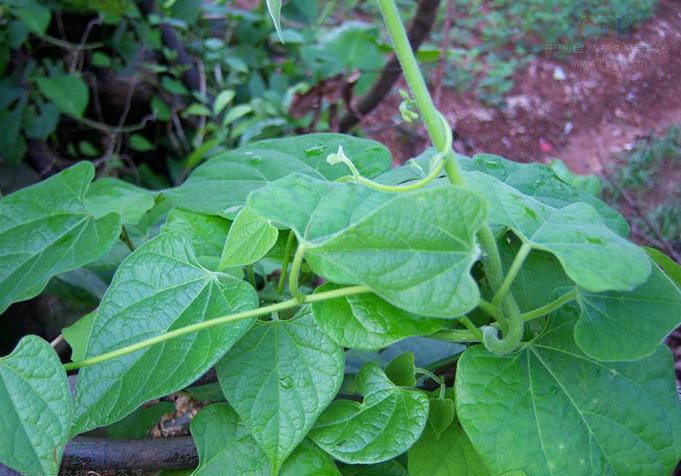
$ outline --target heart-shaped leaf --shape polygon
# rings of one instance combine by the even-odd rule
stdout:
[[[529,474],[670,474],[678,462],[681,451],[681,416],[670,353],[661,345],[653,355],[637,361],[603,363],[586,356],[574,342],[573,334],[577,311],[568,307],[551,318],[549,328],[545,334],[514,355],[500,356],[491,354],[481,346],[470,347],[459,360],[455,385],[457,414],[473,445],[494,475],[519,470]]]
[[[339,344],[344,347],[367,350],[379,350],[409,336],[416,336],[427,335],[442,329],[447,321],[441,319],[420,317],[400,309],[373,294],[362,294],[312,303],[312,308],[315,319],[320,327]],[[341,287],[330,282],[316,289],[314,293],[328,291]]]
[[[199,466],[192,476],[240,476],[245,475],[272,476],[272,472],[269,460],[241,422],[236,413],[228,404],[215,404],[202,409],[191,422],[191,431],[199,456]],[[279,476],[336,476],[340,474],[332,460],[322,451],[305,439],[293,452],[282,467]]]
[[[0,199],[0,314],[12,303],[28,299],[39,294],[54,275],[78,268],[103,256],[118,239],[120,231],[120,217],[115,213],[96,219],[86,208],[84,200],[87,189],[94,176],[94,168],[91,162],[81,162],[42,182]]]
[[[595,359],[608,361],[625,360],[635,360],[655,352],[665,337],[681,323],[681,291],[657,266],[653,266],[653,271],[646,282],[631,292],[611,292],[598,294],[580,291],[578,299],[582,309],[581,317],[575,328],[575,339],[580,348],[587,354]]]
[[[385,369],[386,376],[397,386],[412,387],[416,385],[415,358],[413,352],[404,352],[389,362]]]
[[[259,321],[230,351],[218,365],[217,370],[220,383],[225,395],[250,430],[252,435],[270,459],[275,474],[287,457],[303,439],[321,413],[332,401],[339,389],[343,379],[344,358],[342,349],[319,329],[307,308],[291,320]]]
[[[490,204],[490,221],[509,228],[534,248],[547,251],[555,255],[561,263],[567,275],[582,288],[592,292],[615,291],[630,291],[645,281],[650,273],[651,264],[644,250],[618,235],[605,226],[595,209],[586,203],[575,203],[559,209],[546,205],[483,173],[475,172],[469,174],[469,185],[484,196]]]
[[[244,207],[236,217],[230,229],[223,249],[219,267],[221,269],[231,266],[249,265],[255,263],[265,256],[277,241],[278,231],[275,227],[271,225],[269,220],[261,217],[253,212],[250,208]]]
[[[49,344],[36,336],[27,336],[20,341],[14,351],[8,356],[0,359],[0,447],[0,462],[23,474],[39,474],[57,476],[62,454],[68,438],[72,414],[72,401],[66,374],[57,355]]]
[[[177,233],[164,233],[142,245],[120,265],[106,294],[99,307],[88,344],[86,358],[102,354],[185,326],[242,311],[255,308],[258,302],[255,291],[245,282],[224,274],[207,271],[198,264],[188,237]],[[188,385],[214,365],[247,330],[253,323],[253,319],[246,319],[179,337],[125,356],[81,369],[77,382],[74,434],[115,422],[133,411],[144,402],[171,393]]]
[[[468,272],[479,255],[473,236],[486,217],[484,201],[476,194],[460,188],[448,186],[396,194],[377,192],[355,184],[323,182],[303,175],[291,175],[250,194],[248,204],[257,213],[294,230],[300,243],[305,245],[307,261],[317,273],[330,281],[346,284],[365,284],[381,297],[396,306],[411,312],[438,317],[456,317],[474,308],[479,300],[478,287]]]
[[[319,446],[338,460],[348,463],[376,463],[388,460],[408,450],[421,434],[426,424],[428,413],[428,397],[421,391],[394,386],[377,364],[367,363],[359,372],[356,379],[357,386],[365,397],[362,403],[348,400],[337,400],[321,415],[309,436]]]
[[[262,187],[268,183],[293,173],[300,173],[323,179],[334,180],[349,173],[344,167],[331,165],[326,162],[327,155],[337,152],[339,145],[352,157],[355,164],[363,175],[371,177],[389,169],[392,161],[388,150],[377,142],[339,134],[311,134],[291,138],[260,141],[216,156],[197,168],[182,186],[163,192],[176,207],[199,213],[222,216],[232,219],[244,204],[249,193]]]

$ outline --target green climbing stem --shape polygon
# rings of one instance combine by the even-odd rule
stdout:
[[[294,256],[289,277],[289,291],[293,297],[302,303],[305,299],[305,295],[299,288],[299,276],[305,252],[305,247],[303,243],[299,243]]]
[[[509,291],[514,280],[531,250],[531,246],[524,241],[521,247],[515,257],[503,281],[497,291],[492,300],[493,305],[498,306],[501,304]]]
[[[290,229],[285,247],[281,270],[277,287],[277,293],[282,294],[285,286],[286,278],[287,271],[295,243],[295,233]]]
[[[205,321],[180,328],[113,351],[79,361],[70,363],[64,365],[65,370],[72,370],[93,365],[115,359],[163,342],[178,337],[232,322],[277,312],[297,307],[304,304],[371,292],[368,287],[361,285],[347,287],[309,295],[305,295],[302,302],[295,298],[282,302]]]

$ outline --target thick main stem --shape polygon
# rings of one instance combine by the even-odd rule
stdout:
[[[174,338],[236,321],[259,316],[292,308],[305,304],[359,294],[368,293],[372,291],[366,286],[358,285],[309,295],[305,295],[302,302],[295,298],[275,304],[212,319],[180,328],[101,355],[63,365],[66,371],[93,365],[124,356],[129,354]]]
[[[457,164],[452,149],[445,150],[447,133],[441,119],[442,115],[436,109],[408,40],[400,15],[394,0],[377,0],[387,29],[393,42],[395,53],[401,65],[406,80],[410,88],[434,147],[440,152],[446,153],[445,170],[451,183],[455,185],[465,186],[465,182]],[[493,291],[497,291],[504,281],[503,270],[496,242],[489,226],[485,223],[477,234],[483,253],[483,263],[485,271]],[[513,295],[509,292],[503,302],[503,308],[508,318],[508,322],[504,329],[504,344],[500,348],[514,350],[522,340],[523,324],[519,309]],[[500,344],[500,338],[489,335],[488,341],[493,345]]]

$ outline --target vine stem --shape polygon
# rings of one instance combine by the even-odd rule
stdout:
[[[415,57],[394,0],[377,0],[387,29],[391,37],[395,52],[419,110],[434,147],[440,152],[446,153],[445,170],[452,185],[465,186],[465,181],[455,159],[452,148],[445,150],[447,130],[442,127],[441,115],[435,106]],[[520,311],[511,291],[503,302],[503,308],[509,320],[504,319],[503,326],[504,338],[500,339],[495,335],[485,340],[486,347],[494,346],[496,350],[502,349],[515,349],[521,342],[523,331],[523,320],[519,318]],[[504,279],[498,247],[488,224],[484,224],[478,232],[478,239],[483,252],[483,263],[487,277],[494,292],[498,290]],[[502,339],[504,344],[500,346]]]
[[[289,277],[289,290],[292,296],[299,302],[305,302],[305,295],[299,288],[299,276],[305,252],[305,247],[303,243],[299,243],[294,256]]]
[[[525,313],[521,314],[523,321],[529,321],[543,316],[561,307],[567,303],[577,298],[577,292],[576,288],[568,292],[551,302],[541,307]]]
[[[348,296],[372,292],[368,287],[360,285],[346,287],[338,289],[304,296],[302,302],[295,298],[275,304],[212,319],[173,330],[122,348],[80,361],[64,364],[65,371],[73,370],[93,365],[115,359],[174,338],[236,321],[259,316],[292,308],[305,304],[323,301]]]
[[[287,239],[283,258],[282,262],[282,266],[278,283],[277,287],[277,291],[280,295],[283,293],[286,277],[287,271],[293,248],[295,241],[295,233],[291,230]]]
[[[498,289],[492,300],[492,304],[495,306],[499,306],[501,304],[509,290],[514,280],[531,250],[531,246],[526,242],[524,242],[515,257],[502,283]]]

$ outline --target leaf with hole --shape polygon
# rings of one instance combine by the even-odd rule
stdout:
[[[376,350],[386,347],[406,337],[427,335],[442,329],[447,321],[436,318],[421,317],[398,308],[373,294],[362,294],[312,303],[312,310],[318,325],[333,339],[342,346],[355,349]],[[342,287],[332,283],[326,283],[315,290],[315,293],[329,291]]]
[[[177,233],[164,233],[142,245],[121,264],[97,312],[85,357],[93,357],[188,325],[255,308],[258,302],[255,291],[245,282],[221,273],[210,272],[199,265],[187,237]],[[253,319],[245,319],[182,336],[81,370],[77,382],[73,435],[93,428],[110,424],[123,418],[145,402],[171,393],[187,386],[212,367],[253,324]]]
[[[457,415],[478,453],[493,474],[517,471],[533,474],[579,475],[584,474],[670,474],[681,456],[681,416],[669,350],[662,346],[652,355],[637,361],[604,363],[587,356],[574,342],[575,309],[563,308],[551,318],[547,332],[515,354],[504,356],[492,355],[481,346],[470,347],[459,360],[455,385]]]
[[[44,181],[0,199],[0,314],[12,303],[32,298],[42,291],[52,276],[81,267],[103,256],[118,239],[120,231],[120,218],[116,213],[97,218],[88,212],[85,201],[86,192],[94,176],[94,166],[88,162],[82,162]]]
[[[66,374],[54,349],[46,342],[36,336],[27,336],[22,339],[11,354],[0,359],[0,426],[3,430],[0,434],[0,462],[21,473],[57,476],[61,458],[69,435],[72,413],[72,401]]]
[[[367,363],[360,371],[356,379],[357,386],[364,396],[362,404],[349,400],[337,400],[321,415],[309,436],[315,443],[335,458],[346,463],[376,463],[386,461],[407,451],[420,436],[426,424],[428,413],[428,397],[419,390],[401,388],[393,384],[376,363]]]
[[[344,363],[342,349],[318,328],[308,309],[304,308],[299,314],[290,320],[258,321],[252,329],[230,350],[217,367],[218,378],[224,393],[250,431],[252,435],[270,459],[275,474],[286,458],[304,438],[320,414],[333,400],[342,382]]]
[[[478,289],[469,272],[478,255],[474,234],[486,218],[486,208],[483,200],[476,194],[457,187],[440,187],[399,194],[377,192],[356,184],[323,182],[303,175],[292,175],[266,186],[250,195],[248,205],[257,213],[293,230],[305,248],[307,261],[315,272],[330,281],[345,284],[365,284],[382,298],[394,305],[408,311],[434,317],[457,317],[477,306],[479,298]]]

